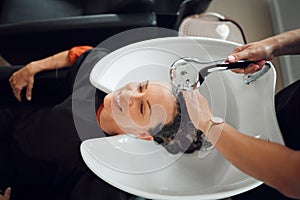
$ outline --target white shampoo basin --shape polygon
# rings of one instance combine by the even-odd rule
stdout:
[[[250,177],[237,169],[224,159],[215,149],[203,158],[199,158],[198,154],[188,155],[172,155],[166,152],[164,148],[148,141],[144,141],[127,135],[86,140],[82,142],[81,149],[82,157],[89,168],[99,177],[112,185],[130,193],[150,199],[178,199],[182,200],[221,199],[244,192],[259,186],[261,182]],[[128,82],[136,81],[155,80],[169,81],[169,70],[172,63],[180,57],[193,57],[202,60],[214,60],[226,57],[238,44],[214,39],[203,38],[171,37],[145,41],[126,46],[107,55],[96,64],[91,74],[90,78],[93,85],[107,92],[112,91]],[[200,88],[201,93],[208,99],[214,115],[222,116],[229,123],[244,133],[253,136],[262,135],[272,141],[284,144],[277,122],[274,107],[274,93],[276,76],[274,68],[271,63],[271,68],[262,76],[248,85],[243,82],[243,75],[234,73],[230,71],[216,72],[210,75]]]

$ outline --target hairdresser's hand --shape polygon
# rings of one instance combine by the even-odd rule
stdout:
[[[244,69],[241,69],[231,70],[237,73],[252,73],[257,71],[261,69],[264,65],[267,60],[269,60],[273,59],[274,55],[273,43],[272,39],[266,39],[264,40],[247,44],[242,46],[236,47],[230,55],[228,56],[227,61],[230,62],[236,62],[240,60],[251,60],[253,61],[258,60],[257,64],[252,64],[248,67]]]
[[[10,198],[11,193],[11,189],[9,186],[4,192],[4,193],[2,196],[0,193],[0,200],[9,200]],[[1,193],[2,193],[1,189],[0,192]]]
[[[11,86],[13,91],[14,96],[15,96],[18,101],[21,101],[21,91],[24,89],[22,88],[26,88],[26,99],[30,101],[32,96],[32,90],[34,82],[34,77],[36,73],[33,69],[35,68],[34,63],[30,63],[14,73],[12,75],[9,80]]]
[[[195,90],[191,92],[182,91],[185,99],[187,108],[188,110],[189,116],[194,126],[198,128],[200,130],[204,132],[206,128],[206,127],[210,120],[212,116],[207,100],[202,96],[198,90]]]

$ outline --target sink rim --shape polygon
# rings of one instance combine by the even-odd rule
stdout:
[[[148,193],[140,190],[136,190],[135,188],[128,187],[121,185],[116,182],[114,182],[108,178],[104,177],[97,172],[97,167],[93,166],[88,159],[88,157],[87,152],[86,145],[88,141],[84,141],[81,146],[81,152],[86,156],[84,160],[90,169],[100,177],[107,182],[117,187],[134,194],[148,198],[148,197],[158,199],[182,199],[183,196],[177,195],[177,196]],[[243,182],[244,183],[239,183],[242,187],[233,189],[228,186],[230,190],[224,190],[216,192],[212,194],[185,195],[184,196],[185,199],[205,199],[220,198],[224,198],[244,192],[254,188],[262,184],[262,182],[250,177]],[[166,40],[171,41],[171,42],[175,40],[180,41],[184,41],[191,38],[197,41],[202,41],[208,43],[212,45],[217,45],[221,43],[229,45],[233,47],[239,45],[239,44],[231,42],[218,40],[218,39],[207,38],[193,37],[188,37],[182,38],[172,37],[170,38],[163,38],[150,40],[129,45],[131,48],[135,47],[139,47],[144,44],[159,43]],[[118,52],[126,51],[127,45]],[[273,68],[271,72],[273,76],[277,76],[276,75]],[[273,90],[275,90],[275,83],[273,83]],[[91,74],[91,78],[93,78],[92,73]],[[117,49],[115,53],[118,53]],[[102,168],[100,165],[98,167]]]

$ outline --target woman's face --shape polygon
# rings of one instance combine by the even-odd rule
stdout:
[[[104,99],[104,106],[100,115],[100,125],[103,130],[108,133],[115,134],[129,133],[138,134],[146,134],[150,128],[153,128],[159,124],[168,124],[172,122],[177,111],[176,106],[176,98],[172,93],[169,85],[161,83],[147,81],[140,83],[131,83],[116,91],[107,95]]]

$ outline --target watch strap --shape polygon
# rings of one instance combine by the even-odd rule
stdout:
[[[207,125],[204,133],[207,139],[214,145],[215,145],[218,140],[219,136],[221,135],[224,122],[225,122],[223,118],[217,117],[212,117]],[[214,125],[221,125],[223,126],[218,126],[218,128],[216,127],[212,132],[211,130]]]

